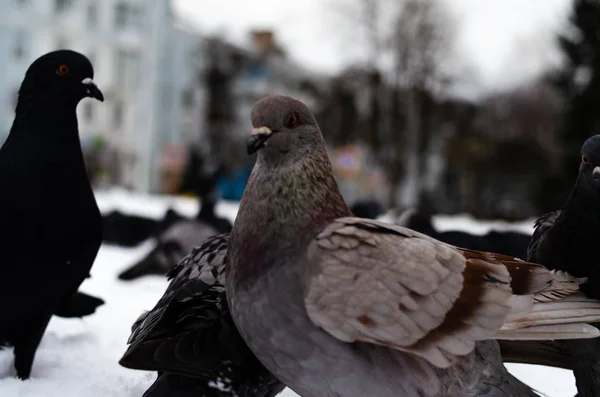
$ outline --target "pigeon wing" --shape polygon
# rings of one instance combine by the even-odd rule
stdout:
[[[165,293],[152,310],[141,315],[132,326],[132,332],[128,342],[129,346],[120,363],[129,368],[164,371],[197,376],[204,370],[203,365],[215,356],[207,353],[209,346],[202,345],[218,337],[222,330],[219,325],[223,316],[228,317],[222,277],[225,266],[225,258],[229,234],[212,236],[200,246],[196,248],[178,264],[171,269],[168,275],[171,281]],[[216,375],[211,372],[208,365],[207,370],[211,376]],[[219,366],[213,364],[216,372]]]
[[[331,223],[308,247],[304,297],[306,310],[313,323],[340,340],[347,342],[359,341],[382,345],[415,354],[443,369],[452,365],[454,356],[466,355],[473,350],[477,341],[488,339],[533,339],[590,337],[599,335],[598,330],[582,322],[599,317],[600,305],[576,292],[581,281],[561,272],[553,273],[541,266],[503,255],[467,250],[451,246],[406,228],[359,218],[340,218]],[[571,316],[567,309],[578,313]]]
[[[538,251],[541,244],[545,238],[547,233],[553,226],[557,219],[560,215],[562,211],[556,211],[554,212],[548,213],[542,216],[535,221],[534,226],[535,229],[527,249],[527,260],[529,261],[538,262]]]

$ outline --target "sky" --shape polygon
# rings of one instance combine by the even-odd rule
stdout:
[[[458,77],[456,88],[458,95],[469,97],[493,90],[499,90],[525,82],[549,65],[555,65],[561,60],[554,41],[556,33],[563,29],[570,9],[571,0],[438,0],[445,6],[456,25],[456,43],[453,55]],[[194,24],[202,33],[209,34],[220,32],[234,42],[240,43],[247,39],[248,30],[255,28],[272,28],[276,33],[278,41],[285,47],[291,57],[307,68],[328,73],[335,73],[350,63],[364,59],[365,48],[362,44],[360,31],[343,17],[357,0],[303,0],[295,2],[286,2],[279,0],[236,1],[232,0],[174,0],[175,12]]]

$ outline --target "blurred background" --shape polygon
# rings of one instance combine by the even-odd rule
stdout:
[[[107,98],[104,104],[85,99],[78,108],[82,143],[92,182],[98,190],[116,186],[147,193],[183,194],[194,191],[193,170],[203,166],[219,171],[219,194],[230,201],[240,198],[254,159],[246,156],[244,141],[250,130],[249,113],[254,102],[268,94],[284,94],[303,100],[314,112],[326,138],[336,175],[348,202],[376,199],[383,207],[412,206],[429,213],[469,213],[481,218],[523,219],[561,207],[577,175],[580,146],[587,137],[600,132],[600,1],[582,0],[307,0],[298,2],[201,0],[0,0],[0,143],[7,137],[13,119],[18,89],[26,68],[37,57],[53,49],[68,48],[87,54],[95,68],[95,79]]]

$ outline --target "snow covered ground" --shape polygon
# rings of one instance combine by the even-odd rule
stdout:
[[[149,242],[133,249],[127,249],[103,245],[92,270],[92,278],[85,281],[81,290],[103,297],[107,302],[96,314],[82,320],[70,320],[53,318],[38,350],[30,381],[23,382],[17,379],[12,364],[12,350],[0,351],[0,397],[140,397],[156,377],[150,372],[129,370],[119,366],[117,362],[124,351],[132,322],[136,319],[142,310],[150,309],[162,294],[167,284],[165,279],[158,277],[148,277],[129,283],[117,280],[117,274],[146,253],[152,247]],[[194,199],[159,196],[149,196],[129,193],[120,189],[96,193],[102,212],[117,208],[124,212],[141,214],[158,218],[171,206],[182,213],[192,216],[198,208]],[[529,365],[507,365],[512,373],[545,395],[552,397],[574,396],[576,391],[572,374],[564,370]],[[484,233],[491,228],[531,231],[532,222],[509,224],[502,222],[478,222],[467,216],[445,217],[435,218],[435,226],[444,230],[452,228],[470,231],[474,233]],[[233,220],[237,210],[237,203],[223,202],[217,206],[218,213]],[[286,397],[297,396],[288,389],[280,395]]]

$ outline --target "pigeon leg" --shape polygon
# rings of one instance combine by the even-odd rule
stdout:
[[[30,323],[32,331],[22,337],[15,343],[14,350],[15,359],[14,364],[18,378],[25,380],[29,378],[31,371],[36,351],[39,344],[50,319],[52,315],[45,315],[44,317]]]

